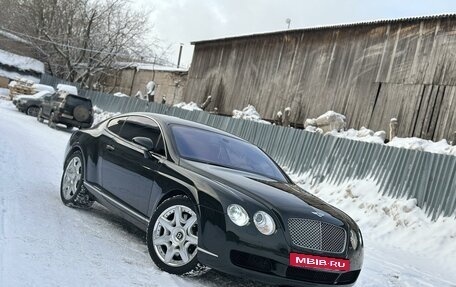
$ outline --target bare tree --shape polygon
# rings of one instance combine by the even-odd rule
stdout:
[[[148,21],[150,11],[146,9],[137,10],[133,9],[129,2],[124,0],[1,0],[11,2],[9,11],[2,22],[9,31],[15,32],[28,40],[37,51],[51,73],[70,81],[78,82],[87,87],[94,87],[101,75],[115,72],[119,62],[132,60],[141,61],[152,61],[158,57],[156,52],[158,45],[156,40],[145,40],[151,26]],[[1,12],[0,16],[6,13]]]

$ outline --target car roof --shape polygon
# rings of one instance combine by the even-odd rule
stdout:
[[[147,116],[152,118],[156,120],[164,126],[165,125],[169,126],[170,125],[181,125],[200,129],[232,137],[240,140],[245,141],[245,140],[234,135],[218,129],[199,123],[187,120],[172,116],[160,114],[144,112],[134,112],[136,113],[131,113],[120,115],[118,116],[128,115],[132,115]]]

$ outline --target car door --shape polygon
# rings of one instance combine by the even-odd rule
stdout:
[[[102,187],[117,199],[123,203],[145,215],[148,211],[150,199],[153,192],[156,174],[165,158],[165,154],[153,154],[145,158],[145,148],[133,142],[133,137],[148,137],[157,144],[160,138],[161,132],[157,123],[153,120],[149,118],[141,116],[130,116],[125,119],[117,136],[107,137],[102,138],[103,159],[102,168]]]

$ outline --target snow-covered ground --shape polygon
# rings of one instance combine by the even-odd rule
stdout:
[[[66,130],[51,129],[32,118],[16,111],[10,101],[0,101],[0,286],[213,286],[266,286],[261,284],[225,275],[212,270],[206,274],[195,278],[180,277],[161,272],[149,258],[143,232],[128,224],[99,205],[95,205],[93,209],[85,211],[66,207],[60,202],[59,189],[64,149],[71,133]],[[309,186],[310,191],[344,210],[356,219],[362,228],[365,242],[365,261],[363,270],[356,286],[378,287],[421,286],[454,287],[456,280],[456,225],[454,219],[441,219],[435,223],[431,222],[413,202],[380,196],[370,181],[348,183],[342,186]],[[308,185],[304,174],[294,178],[304,186]]]

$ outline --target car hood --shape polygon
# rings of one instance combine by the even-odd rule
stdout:
[[[325,222],[339,226],[350,226],[355,229],[356,225],[348,215],[301,188],[294,183],[278,182],[263,176],[247,172],[205,164],[205,163],[184,160],[180,162],[182,166],[210,179],[232,188],[261,203],[280,216],[285,222],[289,218],[306,218]]]

